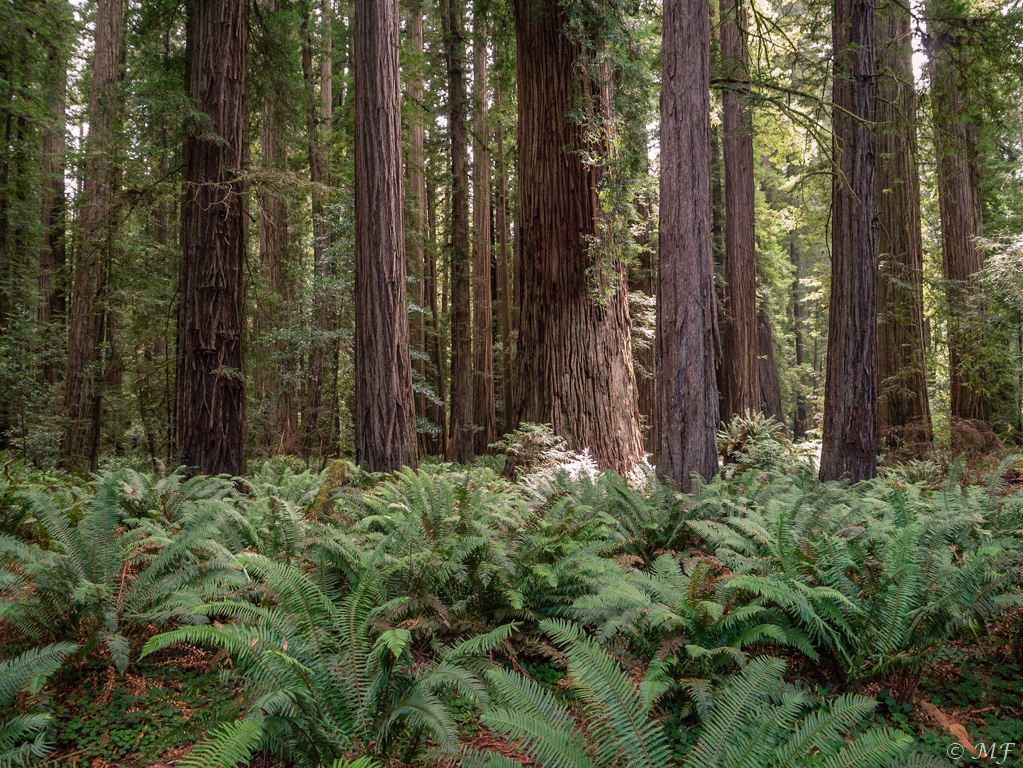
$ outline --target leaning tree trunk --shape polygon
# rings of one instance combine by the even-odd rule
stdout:
[[[182,252],[176,394],[176,437],[181,463],[206,474],[241,474],[244,469],[243,449],[245,406],[242,347],[246,222],[243,176],[247,144],[245,90],[247,28],[245,14],[246,0],[195,0],[188,44],[190,53],[190,92],[198,112],[205,115],[203,123],[186,132],[181,236]],[[212,129],[220,140],[211,142],[201,128]]]
[[[451,305],[451,400],[449,457],[460,463],[470,462],[474,454],[473,425],[473,399],[470,292],[471,253],[469,231],[467,149],[465,118],[465,47],[460,0],[446,0],[447,63],[449,86],[449,129],[451,144]]]
[[[687,492],[692,489],[692,472],[708,479],[718,471],[716,437],[719,415],[715,376],[715,303],[711,238],[709,86],[710,29],[709,4],[701,0],[664,0],[663,9],[660,212],[657,341],[657,390],[658,440],[656,456],[658,476]]]
[[[355,10],[355,216],[356,224],[355,261],[355,461],[370,471],[392,471],[417,464],[414,403],[409,348],[403,209],[398,0],[357,0]]]
[[[84,179],[78,225],[78,243],[69,325],[68,356],[64,400],[65,427],[61,449],[62,462],[68,468],[97,467],[102,413],[103,364],[101,358],[107,318],[105,285],[114,246],[115,226],[114,197],[117,171],[114,157],[123,12],[121,0],[99,0],[97,7],[87,147],[83,171]]]
[[[725,306],[728,354],[721,359],[729,400],[723,418],[759,411],[761,407],[758,354],[759,346],[756,288],[756,254],[754,224],[755,193],[752,118],[748,103],[750,89],[744,11],[740,0],[721,0],[721,46],[722,64],[726,83],[722,98],[723,108],[725,199],[725,270],[727,283]]]
[[[481,0],[473,0],[473,134],[474,138],[473,163],[473,259],[472,263],[473,355],[473,430],[474,454],[486,453],[490,444],[496,440],[496,424],[493,347],[491,276],[491,212],[487,66],[487,23]]]
[[[66,93],[67,63],[62,52],[55,45],[48,58],[54,81],[48,92],[48,116],[51,121],[43,138],[43,194],[41,224],[44,240],[40,250],[38,283],[40,298],[37,319],[51,350],[44,360],[43,377],[47,383],[56,383],[60,376],[60,367],[56,358],[57,340],[63,336],[63,327],[66,320],[65,270],[66,265],[65,230],[66,222],[65,175],[66,125]]]
[[[413,308],[410,315],[410,347],[417,353],[412,366],[420,381],[425,381],[426,375],[425,277],[425,247],[427,238],[426,223],[427,194],[425,168],[425,121],[427,116],[423,106],[424,87],[422,70],[414,67],[407,88],[408,103],[407,110],[409,129],[409,147],[406,165],[406,176],[409,186],[407,203],[406,232],[408,271],[412,279],[411,287]],[[417,60],[424,55],[424,24],[422,0],[415,0],[408,6],[406,27],[409,43]],[[416,415],[427,419],[427,400],[425,394],[415,394]],[[427,432],[419,434],[419,448],[424,454],[428,451],[430,439]]]
[[[835,59],[833,85],[833,152],[835,165],[832,198],[832,266],[827,365],[820,478],[825,481],[846,478],[856,483],[876,475],[877,425],[877,293],[878,231],[875,174],[876,158],[873,124],[876,112],[876,49],[874,4],[868,0],[835,0],[833,27]]]
[[[903,443],[917,450],[927,449],[933,439],[926,377],[923,302],[923,258],[920,205],[920,183],[917,168],[916,104],[912,54],[912,36],[909,11],[895,0],[887,0],[878,16],[878,53],[881,67],[877,103],[877,168],[880,268],[878,278],[878,435],[892,447]]]
[[[956,34],[962,30],[955,19],[946,18],[953,11],[949,3],[939,0],[929,4],[931,43],[930,57],[933,114],[937,160],[937,180],[942,239],[943,271],[947,285],[949,366],[951,385],[951,415],[953,419],[988,423],[991,408],[986,393],[988,374],[980,354],[985,345],[977,331],[976,274],[983,268],[983,255],[976,240],[982,235],[982,219],[976,124],[969,113],[968,88],[962,69],[962,43]]]
[[[599,265],[589,243],[599,236],[600,203],[598,197],[599,168],[583,160],[583,150],[593,148],[586,127],[570,117],[582,97],[597,102],[607,98],[600,85],[584,77],[582,65],[587,52],[564,35],[564,13],[554,1],[515,0],[518,61],[519,230],[521,303],[513,389],[517,421],[548,423],[576,450],[588,449],[599,465],[625,472],[643,455],[630,346],[630,327],[624,266],[616,256]],[[592,272],[597,270],[616,282],[612,294],[599,300],[593,295]]]

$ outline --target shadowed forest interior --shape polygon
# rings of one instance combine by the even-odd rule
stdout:
[[[0,0],[0,766],[295,768],[640,768],[931,768],[976,760],[1023,766],[1023,8],[1017,0],[156,0]]]

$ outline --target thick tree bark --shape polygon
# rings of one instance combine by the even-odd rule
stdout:
[[[834,75],[833,92],[833,152],[835,165],[832,198],[832,270],[827,365],[820,478],[826,480],[848,479],[856,483],[876,475],[877,426],[877,293],[878,231],[876,189],[876,141],[873,126],[876,113],[877,80],[875,8],[869,0],[835,0],[833,24]]]
[[[498,246],[497,263],[497,279],[499,307],[499,336],[501,345],[502,373],[501,397],[502,402],[501,431],[505,433],[511,431],[514,418],[512,407],[512,305],[513,301],[508,226],[509,216],[507,168],[504,147],[503,127],[498,123],[495,129],[497,160],[497,202],[496,221]],[[494,89],[495,111],[500,112],[500,89]]]
[[[599,236],[598,217],[602,214],[598,197],[599,168],[584,161],[581,150],[593,148],[587,129],[569,116],[583,97],[600,104],[607,96],[600,86],[583,77],[584,49],[564,36],[564,13],[554,1],[515,0],[518,57],[519,245],[521,252],[521,306],[513,388],[516,419],[520,422],[550,423],[574,450],[588,449],[599,465],[622,471],[630,469],[642,454],[635,381],[630,351],[630,327],[624,266],[616,257],[598,266],[588,240]],[[601,301],[593,297],[591,270],[595,266],[616,283],[614,293]]]
[[[330,391],[336,365],[337,342],[333,337],[338,319],[333,296],[327,285],[333,271],[328,257],[329,231],[325,219],[326,188],[330,183],[328,169],[321,146],[321,131],[329,127],[332,116],[331,78],[332,70],[331,47],[331,16],[329,3],[324,3],[320,17],[321,59],[319,73],[314,68],[312,24],[308,10],[303,14],[302,35],[303,39],[302,64],[307,93],[306,112],[308,155],[311,184],[311,209],[313,220],[314,295],[313,300],[313,337],[309,360],[304,414],[303,455],[332,455],[336,440],[332,416],[336,409],[337,392]]]
[[[491,184],[488,115],[487,46],[488,34],[486,16],[481,0],[473,0],[473,92],[472,96],[473,124],[473,289],[472,297],[473,315],[473,429],[474,453],[481,454],[488,452],[488,446],[497,439],[494,382],[491,267]]]
[[[661,126],[661,166],[657,346],[658,440],[656,456],[658,476],[684,491],[692,490],[692,472],[708,479],[718,472],[716,434],[719,418],[715,376],[715,300],[712,262],[709,137],[710,24],[708,3],[698,0],[664,0],[663,11]]]
[[[877,170],[880,267],[878,279],[878,435],[892,447],[903,443],[917,450],[926,449],[933,440],[926,377],[923,302],[923,256],[920,207],[920,184],[916,161],[917,148],[915,83],[912,62],[912,36],[909,11],[896,0],[888,0],[878,12],[878,52],[881,70],[878,85],[877,116]]]
[[[721,48],[723,72],[726,84],[723,94],[724,167],[725,185],[725,240],[727,339],[728,354],[721,361],[729,400],[721,417],[727,421],[734,414],[744,415],[761,409],[758,354],[759,344],[756,287],[756,254],[754,224],[755,191],[752,122],[748,101],[750,89],[744,11],[741,0],[721,0]]]
[[[246,0],[195,0],[189,34],[190,67],[189,90],[198,111],[208,116],[209,126],[219,139],[213,142],[198,124],[190,126],[184,146],[184,175],[181,237],[182,253],[176,394],[176,439],[181,463],[207,474],[241,474],[244,469],[243,447],[245,406],[242,341],[246,223],[243,174],[248,140],[245,103],[246,41]]]
[[[425,121],[427,117],[423,104],[424,90],[423,75],[420,62],[424,52],[424,24],[422,0],[415,0],[408,5],[406,28],[409,43],[416,58],[416,64],[409,69],[411,76],[407,86],[408,103],[406,113],[408,117],[409,147],[406,168],[406,176],[409,186],[407,199],[406,232],[408,271],[412,279],[411,285],[413,310],[410,315],[410,346],[417,354],[413,362],[414,371],[421,382],[426,380],[426,325],[424,321],[425,308],[424,297],[427,192],[425,170]],[[427,400],[424,394],[415,394],[416,415],[427,418]],[[429,436],[424,433],[419,436],[419,445],[422,453],[429,449]]]
[[[987,423],[990,416],[990,407],[986,393],[988,374],[980,354],[984,346],[972,317],[980,309],[976,304],[976,273],[983,268],[983,255],[976,241],[982,234],[982,218],[976,123],[970,112],[967,92],[970,87],[962,72],[960,30],[952,17],[953,9],[941,0],[934,0],[929,6],[931,45],[930,56],[933,114],[937,160],[937,179],[942,239],[943,273],[947,284],[949,365],[951,384],[951,418]]]
[[[796,238],[792,237],[789,244],[790,256],[793,267],[792,297],[794,350],[796,371],[795,406],[793,421],[792,437],[793,441],[799,441],[805,438],[808,426],[807,419],[806,402],[802,388],[804,357],[803,337],[805,312],[802,302],[801,280],[802,266],[802,259],[796,244]]]
[[[114,245],[116,166],[114,157],[121,41],[123,19],[122,0],[99,0],[97,7],[87,149],[83,172],[84,179],[78,225],[78,243],[69,328],[68,356],[64,402],[65,427],[61,449],[62,463],[69,468],[97,468],[100,439],[103,379],[102,346],[107,333],[107,315],[105,287]]]
[[[356,328],[355,359],[356,382],[355,431],[355,461],[371,471],[392,471],[417,464],[414,405],[409,348],[403,209],[398,0],[355,0],[355,74],[356,88],[355,151],[355,196],[356,214],[355,273]]]
[[[445,0],[447,66],[449,85],[449,107],[448,122],[451,144],[451,305],[451,400],[449,457],[460,463],[470,462],[474,455],[473,423],[472,326],[470,288],[472,256],[469,233],[467,146],[465,118],[465,44],[460,0]]]
[[[48,113],[50,121],[43,139],[43,193],[41,223],[44,240],[40,251],[38,285],[41,296],[36,319],[46,333],[52,347],[60,348],[57,339],[63,335],[63,328],[66,318],[66,250],[65,246],[66,208],[65,189],[66,111],[66,96],[67,64],[59,50],[55,46],[48,57],[54,81],[48,92]],[[60,377],[60,367],[53,352],[44,359],[43,378],[48,383],[56,383]]]

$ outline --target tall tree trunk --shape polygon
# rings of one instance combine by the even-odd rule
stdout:
[[[642,418],[644,434],[644,445],[648,453],[654,453],[657,443],[656,384],[656,351],[653,339],[643,338],[633,342],[638,407]],[[636,202],[637,216],[641,223],[637,238],[639,257],[637,266],[630,278],[630,288],[654,299],[656,295],[656,272],[652,248],[657,246],[651,235],[650,206],[645,196]]]
[[[425,304],[424,297],[427,192],[425,170],[425,121],[427,117],[423,104],[424,86],[421,60],[424,52],[424,24],[422,0],[414,0],[409,4],[406,27],[409,43],[416,58],[413,66],[409,68],[412,77],[407,84],[409,133],[409,151],[406,166],[406,176],[410,187],[406,219],[406,237],[409,263],[408,271],[413,279],[411,285],[413,310],[410,315],[410,346],[417,354],[412,364],[418,379],[425,382],[426,370]],[[415,399],[416,414],[427,418],[427,400],[424,394],[416,394]],[[427,452],[430,438],[424,433],[419,436],[420,450]]]
[[[724,222],[723,165],[721,154],[720,127],[712,124],[709,138],[711,186],[711,239],[714,271],[715,311],[719,332],[716,360],[716,378],[719,407],[719,418],[726,422],[731,411],[732,396],[730,390],[731,377],[727,375],[725,359],[730,356],[730,347],[729,318],[725,310],[726,298],[726,279]]]
[[[832,274],[820,480],[848,479],[856,483],[876,475],[877,427],[877,288],[878,238],[875,135],[872,127],[875,119],[877,94],[875,7],[869,0],[835,0],[833,24],[834,75],[833,82],[833,153],[835,165],[832,198]]]
[[[432,182],[427,182],[427,211],[429,230],[429,247],[426,252],[426,270],[425,291],[429,302],[431,317],[430,332],[428,338],[431,359],[433,363],[434,387],[438,400],[431,408],[430,417],[438,431],[437,438],[430,444],[433,452],[446,456],[448,448],[448,424],[446,367],[444,363],[444,336],[441,305],[439,301],[440,283],[438,276],[435,188]]]
[[[470,292],[471,253],[469,231],[467,152],[465,117],[465,47],[460,0],[445,0],[447,66],[449,85],[449,130],[451,142],[451,278],[451,412],[449,457],[461,463],[471,461],[474,454],[473,425],[473,397]]]
[[[99,0],[97,8],[87,147],[84,169],[84,183],[79,216],[79,243],[73,287],[64,403],[65,427],[61,450],[62,462],[67,467],[96,469],[99,454],[103,380],[102,347],[106,332],[105,284],[114,246],[115,224],[114,198],[117,171],[114,157],[122,24],[122,0]]]
[[[880,268],[878,278],[878,435],[892,447],[904,443],[918,450],[927,448],[933,440],[926,377],[923,302],[923,256],[920,207],[920,185],[916,162],[917,149],[915,84],[912,62],[912,36],[909,11],[895,0],[886,1],[878,14],[878,53],[881,70],[878,85],[877,114],[877,168]]]
[[[512,306],[513,302],[508,228],[509,214],[507,164],[504,147],[504,131],[499,119],[495,129],[497,160],[497,206],[496,217],[497,237],[499,245],[497,259],[497,279],[499,307],[499,335],[502,352],[502,378],[501,393],[502,405],[501,430],[504,434],[511,430],[514,418],[512,407]],[[494,88],[495,111],[500,115],[500,89]]]
[[[473,134],[474,138],[473,163],[473,360],[473,429],[474,453],[479,454],[486,453],[489,445],[497,439],[494,385],[491,274],[490,161],[488,115],[487,54],[488,29],[482,0],[473,0]]]
[[[802,302],[801,280],[802,266],[802,259],[796,244],[796,237],[792,236],[789,244],[790,256],[793,267],[792,297],[794,349],[796,372],[795,401],[795,409],[793,417],[792,441],[799,441],[805,438],[807,430],[807,420],[806,401],[802,390],[804,358],[803,340],[805,311]]]
[[[937,181],[941,224],[943,267],[949,311],[948,337],[952,419],[987,423],[991,414],[986,391],[988,375],[980,352],[984,346],[973,319],[979,308],[976,304],[976,274],[983,266],[983,255],[976,241],[983,234],[976,122],[970,113],[967,91],[970,87],[963,75],[962,20],[954,19],[955,6],[943,0],[932,0],[929,6],[931,50],[930,57],[933,114],[937,160]],[[953,422],[953,439],[956,440],[956,426]]]
[[[775,356],[773,335],[766,303],[762,301],[758,305],[756,314],[758,337],[758,346],[759,410],[765,415],[773,417],[780,424],[784,424],[784,416],[782,410],[780,380]]]
[[[269,295],[260,308],[260,339],[268,341],[263,352],[263,365],[258,375],[262,397],[267,404],[266,444],[272,455],[290,455],[299,452],[299,437],[294,388],[287,379],[290,373],[280,374],[286,351],[287,341],[273,337],[287,326],[289,312],[295,301],[295,292],[290,274],[290,214],[288,200],[279,181],[272,180],[260,188],[259,247],[261,268],[267,281]],[[270,92],[264,96],[261,147],[264,168],[272,174],[284,174],[287,170],[287,146],[282,140],[286,126],[281,93]],[[271,13],[280,12],[279,0],[270,0],[268,4]]]
[[[371,471],[392,471],[417,464],[416,439],[407,306],[403,209],[398,0],[355,0],[355,69],[356,87],[355,154],[355,195],[356,213],[355,273],[356,361],[355,461]]]
[[[182,463],[206,474],[241,474],[245,468],[243,451],[245,404],[242,345],[246,224],[243,176],[248,138],[245,103],[246,43],[246,0],[195,0],[188,44],[190,56],[190,94],[220,140],[211,142],[198,125],[185,134],[181,241],[182,254],[176,393],[176,442]]]
[[[744,11],[741,0],[721,0],[721,44],[722,64],[726,85],[723,94],[724,167],[725,185],[725,239],[727,342],[728,354],[721,360],[729,399],[722,417],[726,420],[735,414],[743,415],[761,409],[758,354],[759,344],[756,293],[756,255],[754,225],[755,192],[752,119],[748,104],[750,89]]]
[[[598,197],[599,168],[584,161],[581,150],[593,147],[585,127],[569,117],[580,97],[598,101],[608,98],[602,87],[583,76],[584,49],[564,36],[564,12],[552,1],[515,0],[518,62],[519,233],[521,254],[521,304],[513,390],[516,421],[550,423],[574,450],[589,449],[599,465],[622,471],[630,469],[643,453],[635,381],[631,360],[630,327],[624,266],[616,257],[599,266],[588,242],[599,235],[600,203]],[[601,302],[592,295],[591,269],[597,267],[615,283],[614,293]]]
[[[657,384],[658,440],[656,456],[658,476],[687,492],[692,489],[692,472],[708,479],[718,472],[716,434],[719,418],[715,376],[716,317],[712,259],[709,139],[710,30],[709,4],[701,0],[665,0],[663,7],[660,212],[657,341]]]
[[[329,2],[324,2],[320,17],[320,71],[314,69],[314,34],[309,10],[304,11],[302,29],[303,35],[302,64],[306,90],[306,113],[308,156],[312,186],[311,205],[313,224],[314,295],[312,313],[312,339],[304,412],[303,455],[332,455],[337,437],[334,433],[332,419],[337,393],[330,390],[335,364],[337,345],[334,335],[337,317],[333,296],[328,284],[333,271],[329,258],[329,231],[325,217],[326,188],[331,183],[321,144],[321,131],[328,129],[332,116],[331,78],[332,74],[331,41],[331,12]]]
[[[40,298],[37,319],[46,334],[51,349],[60,347],[58,340],[63,334],[66,311],[66,274],[65,221],[66,203],[65,197],[66,95],[67,64],[61,52],[55,47],[50,52],[49,61],[54,82],[48,93],[48,112],[50,121],[43,139],[43,193],[41,223],[44,240],[40,250],[38,283]],[[43,377],[47,383],[57,383],[61,374],[56,352],[51,352],[44,360]]]

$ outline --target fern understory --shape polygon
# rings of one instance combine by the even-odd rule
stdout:
[[[914,702],[927,699],[952,714],[957,700],[935,680],[955,648],[978,659],[1019,652],[1023,495],[1004,486],[1005,460],[986,485],[964,485],[962,461],[944,471],[918,464],[892,468],[880,479],[854,487],[816,482],[809,457],[767,424],[739,424],[720,436],[729,470],[688,496],[677,495],[641,468],[628,478],[602,473],[535,427],[508,437],[501,447],[515,461],[515,479],[502,478],[500,456],[469,466],[433,464],[385,478],[341,464],[319,474],[287,459],[266,463],[246,478],[156,477],[120,469],[83,482],[8,462],[0,502],[0,765],[148,765],[164,744],[189,767],[276,766],[355,768],[396,765],[579,768],[758,768],[950,765],[940,746],[955,740],[915,713]],[[153,732],[134,736],[119,718],[147,710]],[[1006,736],[1017,721],[1009,704],[1004,718],[983,732]],[[113,690],[134,690],[118,716]]]

